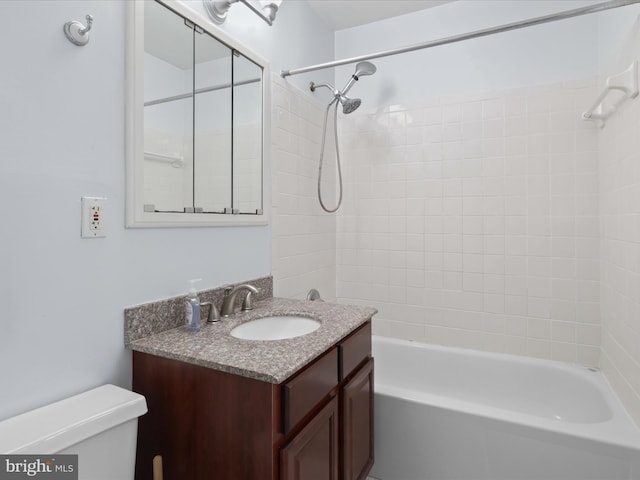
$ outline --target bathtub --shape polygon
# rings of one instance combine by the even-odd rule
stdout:
[[[603,375],[597,370],[550,361],[431,345],[373,336],[373,354],[376,360],[375,386],[375,462],[370,476],[382,480],[588,480],[640,479],[640,433],[613,393]]]

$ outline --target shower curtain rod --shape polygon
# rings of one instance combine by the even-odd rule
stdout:
[[[319,64],[307,67],[281,71],[281,77],[285,77],[362,61],[400,54],[447,44],[509,31],[527,27],[599,12],[630,5],[640,3],[640,0],[612,0],[607,2],[575,9],[499,26],[425,42],[395,49]]]

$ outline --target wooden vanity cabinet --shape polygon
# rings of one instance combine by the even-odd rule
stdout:
[[[371,325],[369,321],[280,385],[260,381],[187,363],[134,351],[133,372],[133,390],[146,396],[149,412],[139,420],[136,480],[151,480],[153,459],[158,455],[162,456],[164,480],[200,479],[237,480],[364,480],[373,464],[373,360],[371,356]]]

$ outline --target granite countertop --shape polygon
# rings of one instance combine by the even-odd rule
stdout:
[[[181,326],[133,341],[128,345],[134,350],[277,384],[281,383],[368,320],[377,312],[375,308],[279,298],[275,297],[255,302],[253,311],[238,313],[235,318],[222,318],[218,323],[208,324],[204,321],[200,332],[191,333]],[[299,315],[311,317],[321,321],[321,327],[309,334],[291,339],[268,341],[241,340],[231,336],[230,331],[238,325],[247,321],[273,315]]]

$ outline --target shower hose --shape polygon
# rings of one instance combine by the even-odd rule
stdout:
[[[319,202],[323,210],[328,213],[334,213],[340,208],[343,196],[343,185],[339,147],[338,139],[337,122],[338,102],[336,97],[327,106],[325,114],[319,163],[318,180],[317,189]],[[325,148],[329,109],[335,104],[334,113],[334,130],[336,153],[336,160],[339,183],[339,195],[337,205],[332,209],[328,208],[325,204],[322,197],[321,187]]]

